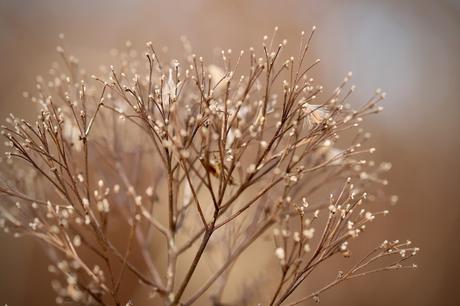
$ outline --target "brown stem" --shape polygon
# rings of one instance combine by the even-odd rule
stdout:
[[[208,243],[211,236],[214,231],[214,228],[218,211],[216,211],[214,215],[214,219],[212,223],[208,227],[208,228],[205,232],[203,239],[197,252],[185,277],[180,287],[177,292],[171,305],[173,306],[177,305],[187,286],[200,260]]]

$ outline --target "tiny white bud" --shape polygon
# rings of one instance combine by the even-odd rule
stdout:
[[[278,259],[283,260],[285,259],[285,252],[283,248],[280,247],[276,249],[275,252],[276,257],[278,257]]]

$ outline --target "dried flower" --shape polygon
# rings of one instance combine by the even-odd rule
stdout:
[[[203,58],[189,53],[184,61],[174,60],[162,63],[163,57],[149,42],[143,60],[129,41],[124,50],[111,52],[119,58],[119,63],[88,78],[74,57],[68,56],[61,46],[57,50],[64,62],[64,68],[50,76],[49,83],[43,77],[37,78],[37,93],[23,95],[40,108],[36,122],[29,122],[11,115],[2,129],[8,151],[2,163],[0,227],[16,235],[27,233],[43,241],[53,252],[50,270],[59,280],[53,281],[58,303],[70,301],[77,305],[135,305],[121,294],[128,272],[151,290],[152,296],[168,305],[192,305],[205,295],[212,297],[214,305],[220,304],[229,273],[247,248],[273,229],[274,252],[281,274],[275,290],[255,303],[282,305],[314,270],[335,255],[352,256],[350,239],[358,239],[370,221],[389,211],[375,211],[367,202],[396,202],[397,196],[385,197],[380,190],[387,181],[380,176],[392,166],[387,163],[377,164],[364,158],[376,150],[365,146],[370,135],[359,128],[367,116],[382,111],[378,103],[386,96],[380,91],[354,111],[347,101],[355,87],[348,85],[351,72],[330,95],[322,96],[326,90],[310,76],[310,72],[320,61],[308,59],[308,51],[315,27],[309,37],[302,33],[299,57],[282,59],[286,40],[277,45],[275,37],[264,39],[261,58],[253,49],[235,54],[230,50],[222,52],[223,67],[207,64]],[[307,299],[318,300],[323,291],[344,281],[379,271],[416,267],[404,263],[419,251],[408,243],[385,241],[356,264],[321,289],[288,305],[295,305]],[[206,253],[213,252],[222,255],[210,277],[194,292],[189,285]],[[187,252],[193,254],[183,273],[178,273],[178,261]],[[167,257],[166,267],[150,253],[153,241],[156,249]],[[338,139],[347,132],[356,135],[350,143],[338,145]],[[390,265],[383,261],[379,269],[370,266],[385,257],[395,258]],[[115,237],[111,229],[115,223],[124,235]],[[88,254],[97,257],[102,266],[95,266]],[[210,294],[214,284],[221,294]],[[143,258],[142,266],[134,262],[134,258]],[[113,240],[122,238],[123,244],[115,244]]]

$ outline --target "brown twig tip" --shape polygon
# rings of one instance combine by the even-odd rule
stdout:
[[[408,242],[385,241],[325,284],[318,284],[316,291],[296,301],[292,297],[297,288],[333,256],[355,257],[351,250],[355,243],[367,244],[363,235],[374,220],[389,213],[376,203],[396,203],[397,197],[383,194],[384,175],[392,165],[367,159],[376,149],[367,145],[370,135],[361,128],[368,116],[382,111],[380,104],[385,95],[380,89],[356,110],[348,102],[355,86],[348,85],[353,73],[348,73],[339,86],[330,93],[312,77],[312,71],[321,61],[310,58],[308,53],[316,27],[308,34],[302,32],[297,57],[283,57],[288,40],[279,39],[277,26],[272,35],[265,35],[258,55],[255,48],[235,53],[230,49],[221,51],[222,62],[211,64],[192,53],[187,39],[182,38],[186,52],[184,60],[170,60],[149,41],[144,54],[137,52],[130,41],[120,50],[110,51],[117,63],[88,77],[75,58],[58,46],[64,66],[51,68],[49,78],[37,77],[36,93],[25,93],[24,97],[39,107],[37,122],[29,122],[10,115],[1,129],[8,150],[1,164],[0,194],[2,198],[0,227],[15,235],[30,235],[44,242],[52,263],[49,270],[57,279],[51,284],[57,295],[56,303],[70,302],[76,305],[137,305],[131,295],[133,278],[148,288],[152,298],[167,305],[191,305],[207,299],[215,305],[240,305],[244,304],[295,305],[309,299],[317,302],[324,291],[344,281],[378,272],[417,267],[406,262],[419,251]],[[261,257],[266,256],[269,269],[279,276],[257,296],[226,297],[225,288],[235,284],[230,274],[244,259],[246,250],[257,243]],[[239,280],[258,282],[248,273],[239,273]],[[273,232],[271,245],[266,238],[269,232]],[[341,136],[350,141],[338,141]]]

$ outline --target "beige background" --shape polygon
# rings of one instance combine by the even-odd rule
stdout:
[[[459,305],[460,255],[459,237],[460,219],[459,163],[460,133],[460,1],[453,0],[433,1],[339,1],[248,0],[219,1],[194,0],[184,1],[100,1],[0,0],[0,117],[4,117],[10,112],[20,113],[30,119],[29,106],[21,97],[21,91],[32,88],[35,76],[46,71],[52,61],[58,59],[55,50],[58,33],[64,32],[72,52],[80,57],[85,67],[94,68],[99,61],[106,63],[108,51],[114,46],[121,46],[127,38],[142,49],[144,41],[151,40],[157,45],[168,45],[174,48],[179,45],[179,35],[186,34],[197,52],[212,58],[214,47],[240,49],[255,44],[276,25],[280,26],[280,33],[294,43],[299,32],[317,24],[319,30],[314,42],[313,55],[322,59],[319,77],[328,88],[333,88],[350,69],[354,72],[354,83],[358,85],[355,101],[368,97],[377,86],[389,92],[383,115],[375,117],[370,129],[373,133],[379,156],[393,163],[395,169],[391,172],[389,191],[400,195],[401,203],[392,210],[393,216],[377,224],[375,238],[410,238],[423,248],[417,260],[420,267],[418,271],[376,275],[363,280],[350,282],[321,297],[323,305]],[[11,305],[51,305],[53,300],[46,270],[46,260],[38,245],[23,239],[17,240],[0,233],[0,303]]]

